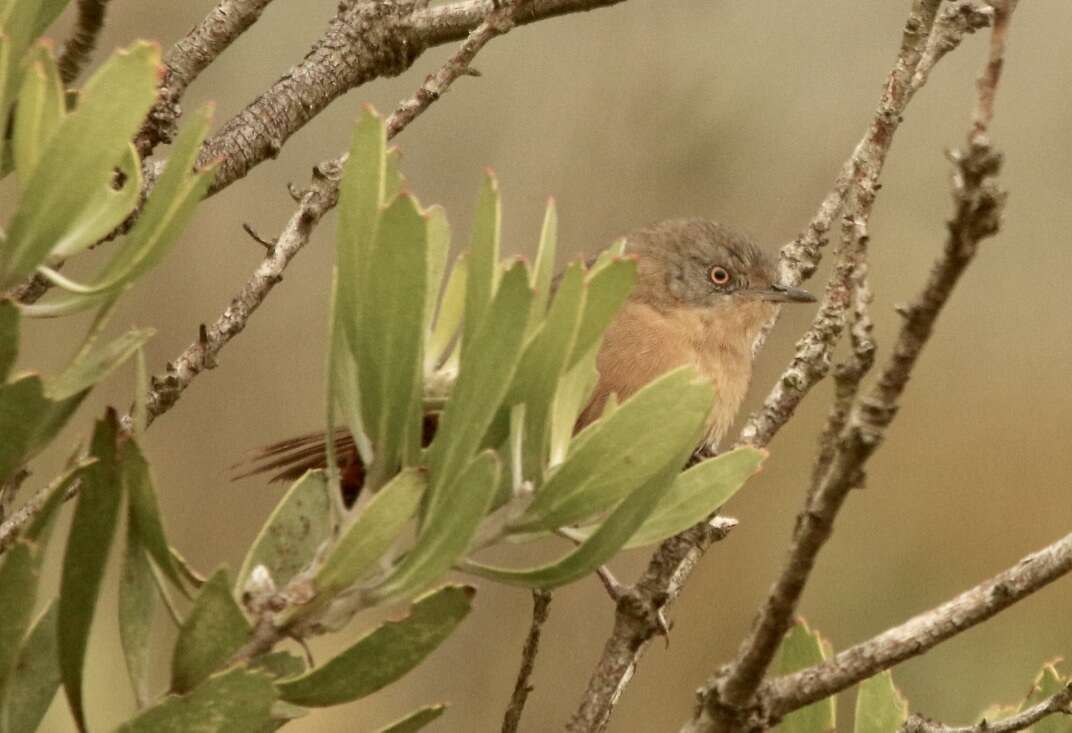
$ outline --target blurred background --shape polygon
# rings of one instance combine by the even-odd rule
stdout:
[[[735,224],[774,249],[803,228],[868,122],[897,49],[909,2],[844,1],[761,3],[738,0],[631,0],[613,8],[542,22],[495,40],[476,60],[482,79],[465,78],[397,139],[411,185],[423,202],[445,204],[457,243],[463,245],[483,166],[497,170],[504,199],[504,250],[531,254],[547,196],[559,203],[563,255],[594,250],[638,225],[673,216],[700,215]],[[1072,361],[1072,249],[1071,46],[1072,5],[1056,0],[1022,3],[1015,16],[992,136],[1008,158],[1000,180],[1011,193],[1002,233],[986,243],[940,320],[882,450],[873,458],[867,488],[851,495],[803,599],[801,613],[840,650],[937,604],[1066,533],[1072,528],[1069,365]],[[225,563],[234,568],[284,488],[252,479],[231,484],[227,469],[253,447],[321,426],[327,297],[335,218],[331,215],[247,328],[145,438],[172,541],[203,571]],[[732,655],[782,562],[831,392],[824,383],[773,443],[767,467],[726,509],[742,524],[710,552],[675,608],[671,642],[654,642],[612,719],[612,732],[676,730],[693,705],[693,689]],[[206,203],[170,260],[126,299],[114,327],[153,326],[159,330],[147,353],[156,373],[221,312],[264,253],[240,228],[247,221],[264,237],[275,236],[293,209],[285,184],[307,182],[311,165],[344,151],[360,103],[390,111],[455,49],[430,49],[405,75],[352,91],[293,138],[278,157]],[[942,243],[950,207],[945,149],[962,142],[987,38],[978,34],[944,60],[910,108],[892,149],[871,228],[874,306],[881,365],[899,324],[893,306],[913,296]],[[421,704],[448,700],[452,706],[432,731],[497,731],[514,681],[531,605],[527,592],[480,582],[475,612],[420,670],[366,701],[311,715],[289,728],[296,731],[370,731]],[[1072,581],[1065,579],[988,623],[893,671],[913,710],[950,722],[965,722],[991,702],[1019,702],[1044,660],[1072,653]],[[559,730],[574,710],[611,626],[613,606],[594,578],[555,594],[522,730]],[[281,0],[189,90],[184,107],[215,99],[218,126],[300,60],[335,11],[336,0]],[[87,694],[90,723],[103,731],[133,710],[115,630],[115,564],[89,649]],[[173,3],[114,0],[101,50],[151,37],[167,48],[215,4],[209,0]],[[70,357],[88,322],[70,318],[25,328],[21,367],[54,371]],[[93,395],[54,452],[39,461],[29,487],[42,485],[106,404],[128,405],[133,377],[127,369]],[[813,309],[788,310],[762,353],[748,408],[755,407],[782,368]],[[312,645],[319,661],[363,633],[357,626]],[[634,579],[649,555],[641,550],[614,562],[620,578]],[[49,731],[74,730],[60,694],[45,723]],[[166,683],[168,624],[161,622],[160,685]],[[841,728],[852,729],[848,694],[840,706]],[[532,561],[561,549],[532,547]],[[68,17],[52,33],[65,38]]]

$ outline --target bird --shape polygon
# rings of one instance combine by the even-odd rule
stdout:
[[[630,295],[605,332],[596,359],[598,383],[574,426],[577,432],[599,418],[612,394],[620,403],[658,377],[678,367],[690,366],[713,384],[715,397],[709,410],[704,437],[698,449],[701,455],[713,455],[736,417],[750,384],[756,342],[776,318],[783,304],[816,302],[810,292],[780,282],[774,259],[745,234],[729,226],[701,218],[668,219],[639,229],[626,236],[624,254],[636,260],[636,280]],[[272,472],[271,481],[295,480],[310,469],[326,467],[326,439],[322,430],[275,443],[257,451],[249,463],[253,466],[236,478]],[[351,435],[342,427],[335,432],[335,451],[341,472],[342,491],[347,504],[355,501],[364,479],[364,469]],[[422,441],[430,444],[437,426],[437,413],[428,413],[423,420]]]

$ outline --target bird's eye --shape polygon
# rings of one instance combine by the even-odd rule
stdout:
[[[723,286],[729,283],[731,278],[730,273],[724,268],[718,265],[711,267],[708,274],[710,281],[717,286]]]

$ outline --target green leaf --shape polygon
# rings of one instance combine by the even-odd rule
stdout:
[[[498,185],[494,174],[488,169],[479,195],[474,219],[468,256],[467,281],[462,345],[464,357],[477,337],[496,291],[499,274],[501,213]]]
[[[588,279],[588,294],[585,304],[585,311],[569,363],[570,368],[576,364],[588,353],[601,342],[603,334],[627,299],[634,285],[636,278],[636,263],[630,259],[613,259],[604,266],[593,270]]]
[[[384,193],[385,179],[385,133],[382,121],[370,107],[365,107],[355,126],[348,158],[343,167],[338,210],[339,214],[336,250],[340,296],[338,307],[343,314],[342,321],[348,342],[353,349],[358,342],[362,315],[358,308],[358,295],[365,293],[370,267],[369,262]]]
[[[692,448],[690,444],[617,506],[605,521],[575,550],[556,562],[535,568],[518,570],[494,567],[471,561],[465,563],[462,569],[504,583],[548,589],[567,584],[586,576],[611,559],[634,533],[658,502]]]
[[[129,499],[130,521],[139,541],[160,570],[185,596],[190,597],[181,581],[181,577],[167,542],[149,466],[136,442],[130,440],[124,447],[123,462],[121,474]]]
[[[660,472],[670,459],[682,454],[683,448],[691,451],[699,437],[713,398],[711,386],[695,380],[695,372],[689,367],[674,370],[646,385],[609,416],[601,418],[581,432],[574,441],[575,448],[560,467],[550,476],[524,514],[510,526],[513,531],[523,532],[567,526],[607,510],[653,476]],[[652,425],[659,425],[657,432],[650,429]]]
[[[95,348],[81,354],[61,373],[47,382],[45,392],[48,397],[54,400],[63,400],[89,389],[104,379],[138,351],[155,334],[155,329],[146,328],[131,330],[103,347]]]
[[[458,378],[440,421],[436,437],[428,453],[431,481],[430,502],[438,502],[437,494],[452,483],[481,446],[485,434],[503,402],[520,359],[522,340],[532,298],[524,265],[518,262],[506,273],[487,318],[471,339],[470,348],[463,353]]]
[[[306,671],[306,663],[303,658],[284,651],[279,651],[257,657],[250,662],[250,668],[267,672],[276,680],[299,676]]]
[[[594,348],[565,373],[559,381],[553,405],[550,434],[550,466],[557,466],[565,460],[573,437],[576,423],[579,415],[588,402],[590,396],[598,381],[599,375],[596,365],[598,349]]]
[[[627,544],[627,547],[637,547],[655,543],[680,532],[703,520],[730,499],[759,468],[766,456],[766,451],[748,447],[742,447],[700,463],[678,475],[651,515]]]
[[[430,334],[434,316],[448,261],[451,239],[451,232],[444,207],[436,205],[428,208],[424,213],[427,231],[426,236],[426,285],[424,297],[424,312],[422,322],[422,333]],[[426,365],[425,374],[430,371]],[[425,361],[427,365],[427,355]]]
[[[523,457],[524,476],[539,485],[542,480],[550,442],[552,412],[556,393],[576,336],[586,297],[583,269],[580,263],[574,263],[565,271],[545,321],[526,347],[516,374],[509,402],[524,403],[526,407],[525,415]]]
[[[145,708],[150,700],[149,682],[150,668],[150,637],[155,601],[155,584],[150,562],[132,519],[128,523],[127,539],[121,571],[118,598],[118,611],[120,639],[126,665],[138,707]]]
[[[557,244],[557,214],[554,199],[548,201],[533,269],[532,280],[535,295],[532,307],[532,317],[530,321],[530,329],[542,320],[549,298],[554,277],[554,272]]]
[[[277,588],[283,588],[287,582],[311,563],[319,547],[330,537],[332,529],[332,507],[325,474],[320,470],[307,473],[291,487],[265,523],[247,554],[240,571],[235,589],[240,595],[252,571],[259,564],[267,568]]]
[[[860,683],[856,703],[854,732],[859,733],[895,733],[908,717],[908,703],[894,685],[890,671],[886,670]]]
[[[33,624],[21,647],[13,675],[6,689],[6,703],[0,705],[0,728],[7,733],[34,733],[49,707],[61,682],[57,644],[57,605],[53,600]]]
[[[248,621],[231,594],[231,586],[226,570],[222,568],[214,573],[200,590],[189,613],[180,630],[174,649],[171,666],[171,690],[182,694],[200,684],[225,663],[248,639],[251,630]]]
[[[312,707],[322,707],[352,701],[368,695],[399,679],[416,666],[448,637],[469,612],[474,591],[473,587],[453,585],[441,588],[416,601],[407,617],[399,621],[387,622],[365,636],[344,652],[302,677],[277,684],[281,699],[295,704]]]
[[[0,27],[3,37],[3,44],[7,49],[9,67],[5,76],[5,84],[0,93],[9,105],[19,85],[23,71],[23,59],[35,36],[35,27],[39,11],[34,7],[35,3],[28,0],[18,2],[8,0],[0,4]],[[4,120],[8,120],[8,109],[3,109]]]
[[[421,708],[390,724],[381,729],[376,733],[415,733],[441,716],[446,709],[446,705],[438,704]]]
[[[447,282],[434,325],[429,334],[425,351],[425,375],[429,375],[445,361],[455,340],[463,318],[467,275],[467,261],[464,255],[456,259]]]
[[[385,157],[385,164],[383,202],[390,202],[401,193],[405,185],[406,180],[400,169],[401,159],[401,151],[396,145],[386,150]]]
[[[318,597],[328,599],[355,583],[372,568],[394,542],[417,510],[427,484],[424,473],[418,469],[405,469],[373,496],[349,526],[345,529],[316,576],[314,583]]]
[[[1044,665],[1038,676],[1034,680],[1031,691],[1020,707],[1020,711],[1040,703],[1061,691],[1070,681],[1062,677],[1056,666],[1057,662],[1051,662]],[[1031,727],[1032,733],[1072,733],[1072,719],[1064,715],[1051,715],[1040,720]]]
[[[10,119],[10,105],[13,87],[12,78],[13,77],[10,60],[11,56],[11,40],[7,36],[0,34],[0,115],[5,120]],[[0,178],[4,177],[14,168],[14,158],[7,144],[6,135],[0,135]],[[6,241],[0,235],[0,245]],[[0,11],[1,18],[4,11]]]
[[[77,110],[67,115],[40,159],[34,175],[27,185],[18,210],[12,219],[4,260],[0,265],[0,287],[5,287],[25,277],[53,251],[70,253],[95,241],[86,234],[95,232],[94,220],[101,212],[87,190],[97,187],[110,187],[115,165],[129,154],[130,142],[155,98],[160,55],[159,46],[139,42],[113,56],[94,74],[83,90]]]
[[[462,473],[455,482],[427,503],[424,519],[414,547],[374,593],[373,598],[382,601],[389,598],[396,598],[421,592],[444,575],[467,550],[496,493],[500,472],[499,460],[493,451],[485,451],[478,455]]]
[[[4,385],[17,357],[19,341],[19,317],[18,308],[9,300],[0,298],[0,388]]]
[[[4,699],[2,695],[18,660],[20,647],[31,622],[39,578],[39,564],[35,558],[36,548],[29,542],[19,540],[9,547],[0,558],[0,656],[0,702]]]
[[[45,397],[45,388],[39,376],[30,374],[0,387],[0,435],[4,436],[0,443],[0,481],[4,481],[46,446],[65,424],[86,394],[80,393],[58,403]]]
[[[24,307],[26,314],[37,316],[54,316],[72,313],[104,303],[160,262],[172,248],[187,225],[197,205],[204,196],[214,175],[214,165],[198,171],[193,171],[201,144],[210,126],[212,113],[210,105],[200,110],[182,130],[173,146],[165,170],[154,185],[152,193],[130,233],[117,248],[115,254],[88,285],[78,284],[56,273],[43,269],[42,273],[69,291],[43,304]],[[115,205],[120,213],[101,228],[100,237],[108,233],[123,220],[136,203],[140,188],[140,169],[136,157],[130,175],[136,180],[124,187],[124,191],[134,188],[130,202]]]
[[[118,420],[114,411],[110,409],[104,419],[97,422],[91,443],[90,454],[98,460],[85,470],[69,534],[62,570],[59,604],[59,632],[60,662],[64,686],[72,713],[79,728],[86,729],[82,697],[83,669],[87,643],[106,563],[116,527],[122,496],[122,490],[117,459]]]
[[[368,266],[374,274],[368,278],[365,291],[357,295],[361,321],[354,347],[365,429],[373,445],[375,458],[366,482],[373,491],[398,470],[404,450],[403,440],[413,401],[417,398],[422,367],[421,354],[423,332],[420,326],[424,311],[427,225],[410,195],[400,195],[382,214],[369,255]],[[418,441],[420,435],[413,435],[411,440]]]
[[[117,733],[228,733],[232,731],[261,731],[270,723],[272,707],[277,698],[274,684],[266,673],[238,668],[211,677],[185,696],[169,696],[155,706],[146,710],[117,729]]]
[[[48,46],[39,45],[31,53],[27,70],[23,77],[14,126],[14,159],[20,184],[24,186],[31,178],[38,162],[50,139],[62,121],[65,114],[65,103],[63,86],[55,63]]]
[[[771,675],[776,676],[784,676],[818,664],[826,660],[830,655],[828,645],[817,632],[813,632],[803,619],[798,619],[783,639],[780,647],[771,667]],[[788,714],[776,729],[782,733],[825,733],[836,730],[835,717],[835,698],[831,696]]]

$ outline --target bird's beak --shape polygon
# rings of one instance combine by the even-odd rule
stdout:
[[[776,283],[771,285],[769,289],[764,289],[755,291],[764,299],[773,302],[808,303],[816,302],[817,298],[812,294],[804,289],[792,287]]]

